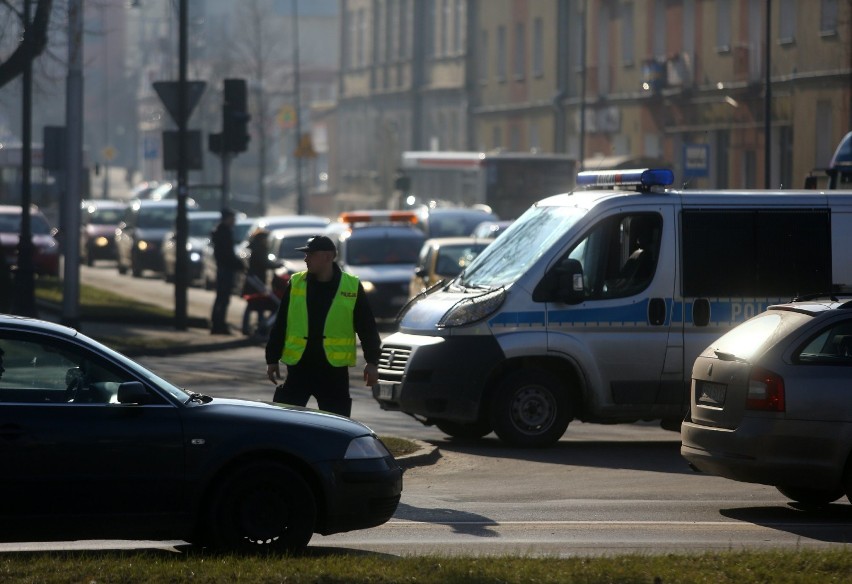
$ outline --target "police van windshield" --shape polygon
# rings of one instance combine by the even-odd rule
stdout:
[[[509,227],[496,243],[486,247],[467,269],[459,282],[460,286],[474,288],[492,288],[509,285],[514,282],[535,262],[569,229],[582,217],[586,214],[586,210],[574,207],[556,206],[534,206],[526,212]]]

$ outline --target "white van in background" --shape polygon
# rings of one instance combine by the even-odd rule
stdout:
[[[688,387],[693,360],[713,339],[770,305],[804,295],[852,290],[852,191],[666,191],[674,176],[668,169],[579,173],[576,192],[545,198],[526,211],[456,279],[413,300],[403,311],[398,331],[384,341],[374,397],[384,409],[404,412],[453,436],[478,437],[493,431],[506,443],[540,447],[559,440],[571,420],[610,423],[660,419],[665,427],[677,430],[687,408]]]

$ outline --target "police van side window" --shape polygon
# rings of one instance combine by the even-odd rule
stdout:
[[[589,300],[626,297],[640,293],[650,284],[655,273],[659,256],[662,226],[662,218],[654,212],[616,216],[605,220],[596,225],[583,240],[567,253],[567,259],[577,260],[582,268],[584,292],[584,299]]]
[[[726,209],[722,210],[683,210],[681,221],[683,248],[683,296],[688,297],[769,297],[790,297],[812,293],[826,293],[831,291],[831,248],[829,211],[821,209],[771,210],[747,210]]]

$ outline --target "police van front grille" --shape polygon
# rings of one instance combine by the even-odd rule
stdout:
[[[378,367],[383,370],[396,373],[402,374],[411,355],[411,349],[407,347],[397,346],[383,346],[380,357]]]

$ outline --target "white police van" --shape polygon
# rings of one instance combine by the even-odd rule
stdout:
[[[661,419],[664,428],[678,429],[686,408],[691,367],[696,357],[713,339],[774,303],[812,294],[852,290],[852,191],[684,191],[663,189],[674,180],[670,170],[626,170],[579,173],[576,191],[543,199],[523,214],[456,279],[420,295],[403,310],[397,332],[384,340],[374,397],[384,409],[404,412],[453,436],[480,437],[493,430],[503,440],[514,445],[543,446],[559,440],[571,420],[611,423]]]

